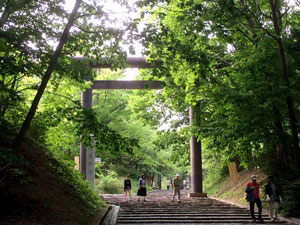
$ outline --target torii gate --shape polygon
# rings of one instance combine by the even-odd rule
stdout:
[[[81,97],[82,107],[92,109],[92,89],[162,89],[163,87],[161,81],[132,81],[110,80],[100,80],[93,82],[91,88],[87,88],[85,92],[81,92]],[[202,166],[201,145],[201,141],[198,142],[196,137],[192,136],[190,139],[190,150],[191,172],[191,182],[192,190],[189,196],[192,197],[206,197],[207,193],[203,193],[202,178]],[[95,153],[94,149],[86,148],[81,143],[80,148],[80,172],[94,187],[94,163]],[[146,62],[145,57],[127,57],[128,67],[133,68],[152,68],[152,66]],[[107,63],[97,63],[95,64],[91,63],[88,65],[92,68],[111,68],[111,64]],[[193,111],[191,105],[189,108],[189,116],[190,126],[192,126],[193,120]],[[81,59],[80,57],[76,57],[76,59]],[[88,151],[88,157],[86,156]]]

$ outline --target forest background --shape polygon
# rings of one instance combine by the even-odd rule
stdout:
[[[299,0],[294,2],[278,0],[246,1],[221,0],[119,1],[129,11],[140,13],[140,17],[133,19],[128,17],[120,22],[120,16],[111,17],[112,13],[105,12],[106,1],[76,1],[72,12],[66,11],[64,1],[40,0],[7,0],[1,3],[0,36],[0,83],[1,143],[12,142],[11,147],[1,147],[1,188],[11,194],[15,180],[10,178],[22,175],[22,182],[31,182],[25,174],[27,162],[22,161],[22,143],[29,140],[42,147],[60,163],[55,169],[65,168],[69,175],[62,178],[76,183],[74,191],[84,199],[88,192],[94,200],[89,204],[96,210],[99,199],[88,190],[88,186],[73,169],[75,156],[79,155],[79,143],[90,144],[90,132],[96,136],[96,156],[103,161],[96,167],[96,175],[111,187],[114,180],[129,174],[136,180],[143,173],[171,178],[178,171],[184,178],[189,176],[189,139],[192,134],[202,141],[205,184],[204,188],[213,188],[228,172],[227,166],[232,161],[237,162],[240,170],[250,170],[258,167],[267,174],[276,176],[283,195],[282,212],[288,215],[299,216],[300,158],[299,140],[300,26]],[[136,39],[142,44],[149,63],[155,63],[159,59],[163,61],[162,66],[147,70],[141,70],[136,79],[157,80],[164,82],[164,89],[160,91],[143,90],[135,91],[93,91],[93,110],[81,109],[80,92],[92,84],[85,79],[94,80],[120,79],[124,76],[125,59],[129,52],[133,54]],[[88,61],[101,60],[103,55],[114,65],[111,70],[92,71],[87,65]],[[191,104],[196,116],[193,128],[188,127],[188,108]],[[82,55],[87,60],[79,61],[71,59],[77,55]],[[163,123],[169,123],[169,130],[160,130]]]

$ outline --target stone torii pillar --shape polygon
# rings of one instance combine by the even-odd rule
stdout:
[[[95,149],[93,146],[92,148],[84,146],[81,142],[80,145],[80,173],[83,175],[84,179],[88,180],[92,189],[94,190],[95,170]],[[92,109],[92,88],[88,88],[83,92],[81,92],[81,100],[82,108],[88,109]],[[90,144],[94,145],[94,139],[92,133],[91,135],[92,143]],[[84,127],[84,122],[83,125]]]
[[[84,144],[80,143],[80,172],[86,180],[87,176],[87,152],[88,148],[82,145]],[[92,88],[88,88],[83,92],[81,92],[81,102],[82,108],[88,109],[92,109]],[[84,127],[84,124],[83,125]]]
[[[202,156],[201,141],[197,141],[196,137],[192,135],[190,139],[190,153],[191,173],[191,188],[192,186],[191,192],[188,197],[207,197],[207,193],[203,193],[203,189],[202,182],[203,184],[202,175]],[[189,117],[190,125],[192,128],[193,120],[193,116],[194,118],[192,106],[189,106]]]

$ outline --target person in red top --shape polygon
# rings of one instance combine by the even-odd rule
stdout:
[[[256,218],[254,214],[254,210],[255,202],[258,208],[258,219],[261,223],[263,221],[262,218],[262,206],[261,201],[259,195],[259,185],[256,181],[256,179],[257,179],[255,175],[252,175],[251,178],[251,182],[248,183],[246,189],[247,195],[247,199],[250,203],[250,211],[253,221],[256,221]]]

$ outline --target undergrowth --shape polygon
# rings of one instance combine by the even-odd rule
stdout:
[[[56,174],[56,178],[60,181],[65,184],[67,189],[73,194],[77,202],[84,208],[86,208],[86,213],[89,215],[94,215],[100,208],[105,206],[104,201],[91,189],[88,181],[83,179],[81,175],[78,170],[75,170],[69,167],[69,164],[64,161],[66,160],[60,159],[54,159],[52,154],[48,150],[47,152],[49,159],[48,167]]]
[[[203,185],[204,189],[204,192],[208,194],[209,195],[216,194],[220,190],[227,180],[228,178],[228,174],[227,169],[221,166],[221,164],[217,164],[217,165],[207,172],[207,173],[204,177]]]
[[[283,201],[280,205],[281,213],[288,216],[293,216],[299,218],[300,218],[300,199],[299,195],[300,191],[300,178],[296,178],[294,182],[288,183],[288,182],[284,185],[282,187],[282,193]]]
[[[5,196],[0,196],[3,201],[0,205],[7,208],[5,211],[10,212],[10,206],[17,210],[18,207],[27,208],[29,203],[30,207],[35,207],[34,212],[44,211],[38,207],[41,207],[49,210],[49,215],[59,209],[57,203],[61,198],[62,203],[60,207],[63,207],[63,212],[57,211],[56,215],[65,218],[66,214],[73,221],[72,224],[85,224],[100,210],[104,208],[105,203],[90,187],[88,182],[84,180],[79,172],[74,170],[65,160],[55,157],[48,148],[36,147],[34,143],[29,144],[27,143],[22,147],[22,151],[16,152],[12,147],[8,141],[5,145],[0,145],[1,150],[0,159],[0,169],[1,174],[0,185],[0,190],[5,191]],[[45,202],[46,197],[44,193],[51,194],[52,198],[48,198],[49,202]],[[4,205],[10,202],[9,207]],[[31,202],[35,202],[34,206]],[[78,214],[73,212],[79,212]]]
[[[121,194],[124,192],[123,187],[124,189],[124,184],[125,176],[120,176],[114,171],[108,170],[105,175],[100,173],[96,173],[96,180],[95,185],[96,183],[96,188],[95,188],[99,195],[100,194]],[[138,188],[138,180],[136,179],[131,179],[131,192],[132,196],[136,195]],[[152,186],[147,185],[147,192],[152,190]]]

